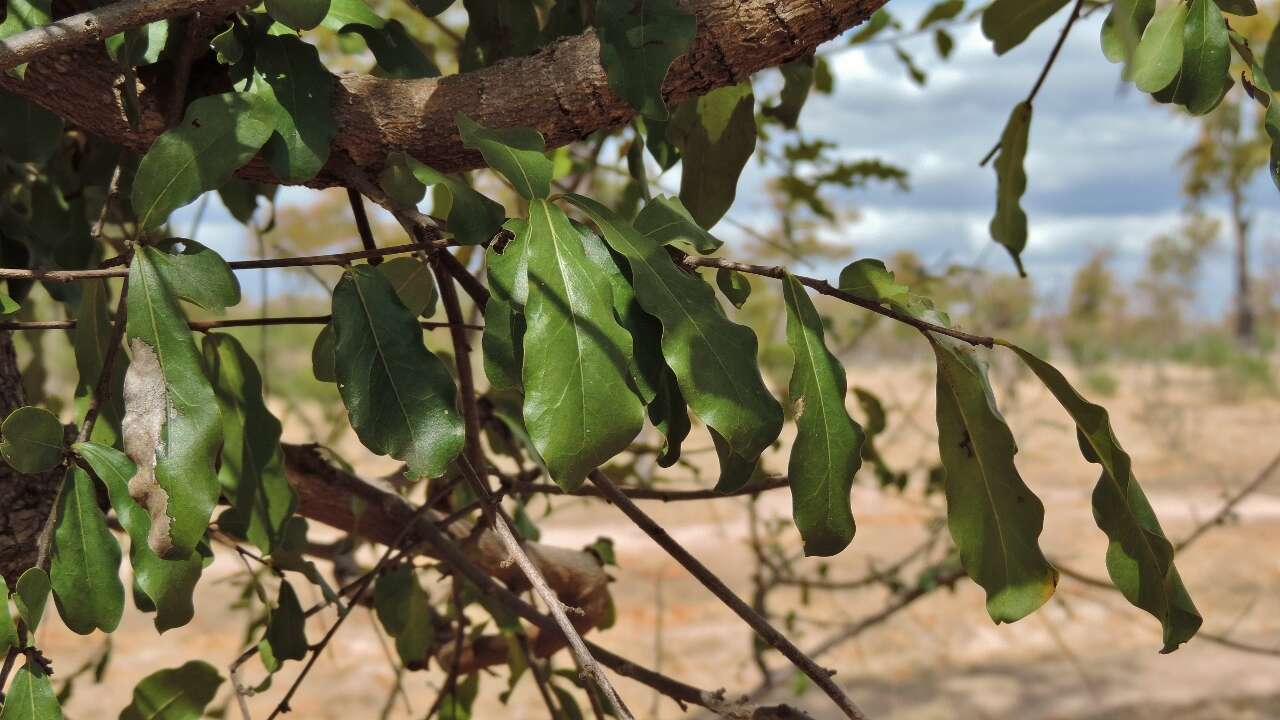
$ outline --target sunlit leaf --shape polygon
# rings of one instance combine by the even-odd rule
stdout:
[[[315,47],[291,35],[266,35],[255,41],[254,69],[260,74],[260,81],[255,83],[253,90],[264,98],[274,115],[274,132],[263,148],[263,157],[278,177],[293,183],[305,181],[315,176],[328,160],[330,143],[337,133],[337,127],[332,117],[331,98],[333,78],[325,68]],[[274,0],[290,4],[327,5],[327,0]],[[314,19],[317,25],[324,12]]]
[[[679,148],[683,161],[682,166],[680,199],[701,227],[710,229],[727,212],[735,197],[738,177],[755,149],[757,134],[754,111],[754,97],[749,83],[720,88],[681,104],[672,115],[666,136]]]
[[[38,664],[28,660],[15,674],[6,694],[3,710],[0,714],[0,720],[62,720],[63,716],[50,679]]]
[[[544,154],[545,142],[541,134],[534,130],[522,127],[495,129],[486,128],[474,122],[464,114],[458,112],[456,120],[464,146],[480,152],[489,166],[503,175],[525,199],[544,198],[549,194],[553,170],[552,161]]]
[[[406,206],[415,206],[424,198],[426,187],[441,186],[449,194],[450,204],[446,219],[448,230],[463,244],[478,245],[487,243],[503,225],[505,212],[501,205],[478,192],[459,179],[440,173],[402,152],[390,153],[379,180],[382,187],[396,201]]]
[[[698,224],[678,197],[658,195],[644,205],[633,224],[637,230],[660,244],[677,244],[688,250],[705,255],[712,254],[724,244]]]
[[[1159,9],[1146,28],[1134,52],[1133,63],[1133,81],[1141,91],[1152,93],[1162,90],[1173,82],[1182,65],[1184,46],[1184,32],[1188,14],[1188,6],[1181,2],[1175,2]]]

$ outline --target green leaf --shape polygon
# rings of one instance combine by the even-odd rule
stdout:
[[[4,20],[0,25],[0,41],[24,31],[49,24],[52,19],[51,0],[7,0],[7,12]],[[5,71],[19,78],[24,78],[27,64],[25,63]]]
[[[44,164],[57,149],[63,134],[63,122],[60,117],[19,96],[0,89],[0,103],[6,110],[0,114],[0,151],[14,162]]]
[[[112,322],[108,313],[109,291],[105,279],[95,279],[81,283],[81,295],[76,314],[77,323],[71,337],[79,379],[76,392],[78,397],[83,398],[86,405],[102,371],[110,345]],[[100,409],[99,421],[94,425],[93,438],[114,446],[119,442],[120,426],[124,411],[121,393],[123,378],[128,366],[128,359],[123,352],[118,352],[114,361],[108,392]]]
[[[309,647],[305,631],[306,618],[294,589],[287,580],[281,580],[277,604],[270,611],[264,636],[258,645],[265,665],[270,673],[277,672],[285,660],[301,660],[306,657]]]
[[[234,336],[210,332],[203,339],[204,356],[221,412],[223,444],[218,478],[224,495],[231,504],[231,508],[219,518],[219,524],[236,535],[247,539],[264,553],[270,553],[282,540],[287,521],[297,505],[297,495],[286,478],[280,445],[281,425],[264,402],[262,379],[252,359]]]
[[[388,154],[387,163],[379,179],[381,185],[385,192],[399,203],[409,207],[415,206],[424,198],[426,186],[442,186],[451,199],[446,219],[448,229],[462,244],[473,245],[486,244],[498,232],[504,221],[505,211],[502,205],[481,194],[460,180],[440,173],[402,152]]]
[[[335,341],[332,322],[324,325],[318,333],[314,342],[311,355],[314,378],[320,382],[337,383],[334,353]]]
[[[636,217],[634,225],[637,230],[660,244],[679,244],[692,251],[705,255],[713,253],[724,244],[699,225],[678,197],[658,195],[648,202]]]
[[[439,70],[399,21],[383,19],[361,0],[331,0],[328,13],[322,23],[325,28],[343,34],[351,33],[358,34],[365,42],[377,61],[381,76],[403,79],[439,76]]]
[[[239,283],[230,267],[218,253],[196,241],[178,238],[172,238],[154,244],[155,251],[149,255],[159,276],[174,295],[199,307],[219,313],[241,301],[241,291]]]
[[[726,268],[722,268],[717,271],[716,280],[717,286],[734,307],[740,309],[750,297],[751,287],[749,280],[742,273]]]
[[[415,316],[428,317],[434,314],[437,301],[437,292],[432,272],[428,263],[412,257],[400,257],[385,262],[377,266],[378,271],[382,273],[392,285],[401,303]]]
[[[489,285],[492,292],[485,309],[485,328],[482,341],[485,373],[492,387],[498,390],[521,388],[522,349],[525,324],[523,313],[528,296],[528,222],[523,219],[513,218],[504,226],[513,236],[500,253],[495,246],[490,246],[486,254]]]
[[[0,720],[62,720],[63,716],[51,682],[43,670],[38,664],[29,660],[16,673],[6,695],[3,710],[0,714]]]
[[[779,69],[783,77],[784,84],[780,94],[780,101],[778,105],[764,107],[761,112],[766,116],[776,119],[786,128],[792,129],[796,127],[801,111],[813,86],[814,62],[811,57],[780,65]]]
[[[1273,87],[1280,86],[1280,23],[1271,32],[1265,51],[1263,63],[1264,74],[1269,84]]]
[[[434,632],[429,598],[421,586],[411,564],[402,564],[378,578],[375,588],[374,605],[378,618],[389,635],[394,638],[398,653],[406,667],[419,668],[424,666],[428,652],[434,642]]]
[[[274,116],[274,132],[263,148],[263,156],[277,177],[292,183],[299,183],[310,179],[316,175],[328,159],[330,143],[338,131],[332,116],[331,96],[334,79],[322,63],[315,47],[292,35],[267,35],[259,38],[255,44],[254,68],[265,82],[254,82],[255,92],[263,97]],[[275,0],[284,4],[327,4],[327,0]]]
[[[782,423],[782,409],[764,385],[757,361],[758,342],[751,329],[728,321],[708,284],[678,268],[661,245],[645,236],[597,201],[572,194],[568,199],[586,213],[597,226],[608,245],[626,258],[640,307],[662,323],[662,354],[677,378],[681,395],[693,410],[729,448],[737,461],[726,467],[723,461],[718,489],[731,491],[746,482],[759,455],[778,437]]]
[[[648,404],[656,394],[655,385],[666,366],[657,343],[660,336],[660,325],[639,306],[629,279],[625,275],[625,261],[617,257],[590,229],[575,222],[571,223],[583,246],[587,260],[595,266],[610,288],[615,318],[632,338],[632,354],[628,368],[633,388],[639,396],[643,404]],[[649,342],[649,346],[641,347],[641,340]]]
[[[909,293],[909,288],[897,282],[894,273],[886,268],[882,260],[866,258],[855,261],[844,268],[840,273],[838,286],[840,290],[864,299],[882,303],[899,303]]]
[[[1256,15],[1258,11],[1254,0],[1216,0],[1216,4],[1220,7],[1222,11],[1239,16],[1251,16]]]
[[[1183,105],[1194,115],[1203,115],[1214,109],[1234,83],[1229,75],[1230,63],[1229,34],[1225,20],[1212,0],[1192,0],[1184,31],[1184,48],[1181,68],[1176,78],[1168,88],[1171,99]]]
[[[849,45],[858,45],[869,41],[891,25],[898,26],[889,11],[882,8],[874,13],[866,23],[857,32],[850,36]]]
[[[151,229],[163,224],[172,211],[193,201],[203,192],[214,189],[230,179],[233,172],[253,158],[275,130],[275,117],[271,107],[256,94],[224,93],[197,99],[189,105],[181,125],[166,132],[155,141],[140,162],[132,185],[132,203],[142,229]]]
[[[146,245],[135,252],[130,271],[126,330],[133,359],[124,380],[125,416],[123,421],[125,450],[139,468],[129,483],[131,493],[147,507],[152,517],[149,542],[153,551],[164,557],[181,558],[188,557],[204,534],[221,490],[213,467],[221,444],[221,424],[217,403],[178,301],[160,272],[164,252]]]
[[[546,198],[550,191],[550,184],[553,174],[553,162],[544,154],[545,142],[542,135],[533,129],[522,127],[495,129],[482,127],[462,113],[458,113],[455,117],[464,147],[480,152],[489,166],[503,175],[525,199]]]
[[[124,587],[119,578],[121,552],[118,543],[108,527],[104,513],[98,506],[97,495],[92,478],[81,468],[68,469],[59,499],[50,560],[50,577],[56,607],[68,628],[81,635],[90,634],[95,628],[110,633],[114,631],[122,616],[124,605]]]
[[[990,233],[993,239],[1007,249],[1014,261],[1020,275],[1026,275],[1021,259],[1021,254],[1025,248],[1027,237],[1027,217],[1021,205],[1021,199],[1026,190],[1027,180],[1024,163],[1027,150],[1033,109],[1029,103],[1023,102],[1015,106],[1002,135],[999,153],[995,159],[994,165],[997,175],[997,195],[996,212],[990,224]]]
[[[50,578],[43,569],[32,567],[23,572],[16,583],[13,598],[21,618],[29,630],[33,632],[37,629],[41,621],[51,588]]]
[[[941,459],[944,467],[949,528],[967,574],[987,592],[987,611],[996,623],[1013,622],[1026,616],[1046,602],[1056,587],[1058,572],[1046,561],[1038,545],[1044,517],[1043,505],[1022,480],[1014,464],[1016,443],[994,400],[984,364],[973,348],[949,337],[932,334],[928,336],[937,358],[937,421]]]
[[[1133,55],[1133,81],[1142,92],[1155,93],[1169,86],[1175,79],[1182,65],[1184,46],[1184,33],[1188,12],[1187,6],[1182,2],[1175,2],[1159,9],[1143,33]]]
[[[115,449],[95,442],[77,444],[74,449],[90,466],[97,477],[106,486],[111,504],[118,520],[130,538],[130,560],[136,585],[156,609],[155,626],[161,632],[187,624],[194,615],[192,595],[203,569],[203,560],[199,552],[193,551],[182,559],[163,560],[150,549],[148,542],[151,526],[151,516],[129,495],[128,482],[136,474],[136,466],[127,456]]]
[[[6,653],[10,647],[19,647],[19,641],[16,627],[11,614],[9,600],[9,588],[3,577],[0,575],[0,653]]]
[[[425,347],[417,318],[399,301],[389,280],[372,266],[360,265],[347,271],[335,290],[333,300],[333,324],[335,336],[335,366],[340,391],[347,408],[352,426],[363,444],[377,454],[388,454],[407,463],[412,477],[439,477],[463,447],[463,424],[456,406],[456,392],[450,372],[443,362]]]
[[[161,20],[108,37],[104,43],[109,57],[123,67],[151,65],[158,61],[168,41],[169,21]]]
[[[0,426],[0,453],[8,464],[20,473],[29,474],[38,474],[56,467],[62,460],[64,449],[64,429],[57,417],[45,409],[31,406],[24,406],[13,411]]]
[[[1130,602],[1157,618],[1163,626],[1164,644],[1163,652],[1171,652],[1195,635],[1203,621],[1184,585],[1174,564],[1174,548],[1164,534],[1155,513],[1133,474],[1131,458],[1118,442],[1106,409],[1083,398],[1057,369],[1020,347],[1007,344],[1041,380],[1076,423],[1082,452],[1088,461],[1102,465],[1102,474],[1093,493],[1094,519],[1110,540],[1107,552],[1107,567],[1113,581]]]
[[[693,15],[682,10],[674,0],[648,0],[642,3],[631,0],[600,0],[596,7],[597,33],[600,43],[600,61],[606,71],[610,87],[642,115],[664,120],[669,116],[661,92],[661,87],[671,63],[688,50],[696,34],[696,21]]]
[[[1113,63],[1129,62],[1145,29],[1155,13],[1156,0],[1116,0],[1102,27],[1101,36],[1102,49],[1106,58]]]
[[[938,0],[925,14],[918,23],[917,29],[922,30],[938,23],[954,19],[963,11],[965,4],[964,0]]]
[[[847,388],[844,368],[826,347],[822,321],[805,289],[793,275],[787,273],[782,284],[787,312],[787,341],[795,357],[789,391],[798,433],[791,450],[788,472],[792,496],[793,517],[803,539],[805,556],[834,556],[851,542],[856,529],[849,501],[854,477],[861,464],[860,456],[864,433],[845,408],[844,400]]]
[[[995,0],[983,11],[981,25],[984,36],[993,42],[995,52],[1000,55],[1021,44],[1037,28],[1049,19],[1067,4],[1068,0]]]
[[[330,0],[266,0],[266,8],[272,17],[280,23],[296,30],[304,30],[316,27],[323,21],[329,11]],[[256,47],[261,52],[261,44]]]
[[[178,668],[162,670],[145,677],[134,689],[132,703],[121,712],[119,720],[198,720],[203,717],[206,706],[212,701],[223,680],[214,667],[202,661],[191,661]]]
[[[560,209],[543,200],[532,201],[529,212],[528,301],[524,308],[527,325],[523,346],[524,419],[535,447],[545,462],[553,479],[568,491],[578,487],[590,471],[624,450],[641,430],[644,407],[627,382],[633,353],[632,340],[614,316],[611,287],[587,258],[580,236]]]
[[[673,114],[667,136],[679,149],[683,159],[680,198],[700,226],[710,228],[727,212],[734,199],[739,175],[755,149],[757,133],[754,111],[754,98],[749,82],[714,90],[698,98],[681,104]]]

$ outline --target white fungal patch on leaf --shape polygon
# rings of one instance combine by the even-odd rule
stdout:
[[[127,485],[131,497],[144,507],[151,519],[148,543],[153,552],[162,557],[173,547],[170,532],[171,519],[168,513],[168,494],[160,485],[155,476],[156,461],[168,410],[167,388],[162,368],[155,350],[141,339],[133,338],[130,342],[132,361],[123,381],[123,394],[125,411],[122,421],[123,444],[126,453],[136,465],[136,472]]]

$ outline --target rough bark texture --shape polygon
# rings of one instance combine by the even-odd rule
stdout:
[[[58,486],[57,477],[59,470],[33,476],[17,473],[5,463],[0,462],[0,572],[11,589],[21,573],[35,564],[37,553],[37,539],[50,510]],[[10,333],[0,331],[0,420],[24,403],[24,394],[15,351]]]
[[[506,60],[476,71],[434,79],[395,80],[363,75],[343,75],[335,78],[334,113],[340,131],[333,144],[333,153],[368,171],[379,171],[389,151],[404,151],[446,173],[482,166],[479,154],[462,148],[453,117],[460,110],[487,127],[531,125],[545,135],[550,147],[568,144],[600,129],[622,125],[634,116],[630,106],[609,88],[594,31],[557,42],[530,56]],[[671,104],[747,78],[754,72],[802,57],[822,43],[867,18],[888,0],[683,0],[682,5],[697,17],[698,34],[689,52],[674,62],[662,91]],[[129,127],[120,101],[123,76],[100,48],[87,48],[39,58],[30,64],[24,81],[0,74],[0,87],[28,98],[87,131],[137,151],[144,151],[164,128],[168,89],[162,78],[140,82],[141,120],[136,130]],[[273,181],[264,165],[257,161],[240,172],[250,179]],[[218,79],[207,75],[217,69],[204,64],[201,86],[219,92]],[[319,186],[341,184],[328,169],[308,184]]]

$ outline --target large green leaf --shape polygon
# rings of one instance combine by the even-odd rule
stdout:
[[[754,111],[754,97],[749,82],[714,90],[698,98],[681,104],[673,114],[667,135],[679,149],[683,159],[680,198],[700,226],[710,228],[727,212],[734,199],[739,175],[754,151],[757,134]]]
[[[1155,12],[1156,4],[1155,0],[1116,0],[1102,27],[1101,36],[1102,49],[1107,59],[1114,63],[1129,62],[1144,31]]]
[[[49,24],[52,19],[51,0],[8,0],[5,19],[0,25],[0,40],[34,28]],[[24,78],[27,65],[25,63],[5,71],[20,78]]]
[[[1012,257],[1020,274],[1026,276],[1020,256],[1026,246],[1027,234],[1027,217],[1021,205],[1021,199],[1026,190],[1027,178],[1024,165],[1028,144],[1032,112],[1031,103],[1023,102],[1015,106],[1002,135],[999,152],[994,163],[997,176],[997,195],[996,212],[990,224],[990,232],[993,239],[1006,248]]]
[[[32,567],[24,571],[15,584],[13,598],[21,618],[29,630],[34,632],[38,627],[43,617],[51,587],[50,579],[45,571],[37,567]]]
[[[987,610],[995,623],[1013,622],[1031,613],[1049,599],[1056,586],[1058,573],[1045,559],[1038,544],[1044,518],[1043,505],[1024,483],[1013,462],[1017,448],[1012,434],[997,408],[987,377],[986,368],[975,349],[949,337],[933,334],[928,335],[937,359],[937,421],[941,459],[946,472],[945,481],[949,527],[967,574],[987,591]]]
[[[328,13],[330,4],[329,0],[266,0],[266,8],[273,18],[283,24],[296,30],[302,30],[314,28],[322,22]],[[256,47],[261,52],[261,44]]]
[[[553,162],[544,154],[545,142],[541,134],[532,129],[523,127],[492,129],[481,126],[462,113],[457,113],[456,120],[464,147],[480,152],[489,166],[503,175],[525,199],[546,198],[550,191],[550,184],[553,174]]]
[[[234,171],[248,162],[268,140],[275,127],[275,112],[258,94],[224,93],[197,99],[189,105],[182,123],[159,137],[140,161],[132,186],[132,204],[142,229],[150,229],[162,225],[172,211],[193,201],[203,192],[215,189],[228,180]]]
[[[174,295],[181,299],[208,310],[220,312],[239,303],[241,296],[241,290],[237,279],[227,263],[218,253],[196,241],[178,238],[171,238],[150,246],[157,250],[149,255],[159,276]]]
[[[1212,0],[1193,0],[1185,24],[1183,54],[1181,68],[1174,81],[1155,97],[1159,100],[1168,99],[1183,105],[1194,115],[1203,115],[1214,109],[1234,83],[1229,74],[1230,62],[1229,32],[1224,18]]]
[[[644,312],[636,300],[634,290],[625,272],[626,262],[614,254],[594,232],[580,224],[572,223],[582,244],[588,261],[594,264],[609,286],[616,320],[632,338],[632,353],[629,370],[633,385],[642,402],[647,405],[654,399],[657,384],[666,365],[662,357],[659,343],[661,327],[656,319]]]
[[[1175,2],[1160,8],[1146,28],[1134,52],[1133,63],[1133,82],[1143,92],[1154,93],[1164,89],[1174,81],[1182,65],[1184,46],[1184,32],[1188,14],[1187,5],[1182,2]]]
[[[523,346],[524,419],[535,447],[544,460],[554,480],[566,489],[578,488],[589,472],[625,449],[640,431],[643,420],[643,407],[628,383],[630,361],[633,355],[632,339],[619,324],[614,313],[611,288],[587,257],[579,235],[562,210],[541,199],[532,201],[529,212],[528,302],[525,306],[526,329]]]
[[[255,91],[262,95],[274,112],[274,133],[263,148],[263,155],[276,176],[293,183],[299,183],[315,176],[328,160],[330,142],[338,131],[332,116],[331,99],[333,78],[322,63],[316,48],[293,35],[267,35],[259,38],[255,44],[254,67],[264,82],[255,83]]]
[[[0,114],[0,150],[12,160],[20,163],[27,162],[42,164],[54,153],[63,135],[63,123],[60,117],[19,96],[0,90],[0,103],[6,110]]]
[[[514,217],[504,225],[513,237],[500,252],[492,245],[487,252],[487,274],[491,295],[485,309],[485,328],[482,341],[485,373],[493,389],[516,389],[521,387],[522,352],[525,323],[523,314],[528,295],[528,256],[530,245],[528,237],[528,221]]]
[[[223,446],[218,477],[224,494],[232,507],[219,517],[219,525],[236,535],[246,538],[264,553],[270,553],[282,538],[287,521],[297,504],[297,495],[286,478],[280,445],[281,425],[265,404],[261,377],[252,359],[234,336],[210,332],[203,340],[204,357],[218,401],[222,419]]]
[[[487,243],[503,225],[505,212],[503,206],[478,192],[459,179],[440,173],[403,152],[394,152],[388,155],[387,162],[379,178],[380,184],[387,194],[402,205],[413,207],[423,199],[427,187],[440,185],[448,193],[450,201],[446,219],[448,230],[463,244],[478,245]]]
[[[804,287],[789,272],[782,283],[787,313],[787,340],[794,357],[789,394],[794,410],[797,433],[791,452],[788,471],[792,496],[793,517],[804,541],[806,556],[832,556],[844,549],[854,537],[855,525],[850,506],[850,497],[854,476],[861,464],[862,429],[850,416],[844,403],[847,387],[844,368],[826,347],[822,321]]]
[[[191,661],[178,668],[162,670],[145,677],[134,689],[132,702],[120,713],[119,720],[198,720],[203,717],[206,706],[212,701],[223,680],[214,667],[202,661]]]
[[[573,195],[568,198],[586,213],[598,227],[606,242],[627,260],[640,307],[662,323],[662,355],[675,374],[684,400],[727,446],[735,457],[723,456],[719,489],[729,491],[747,482],[757,458],[778,436],[782,423],[782,409],[764,385],[757,361],[758,342],[751,329],[728,321],[709,285],[677,267],[660,243],[640,233],[607,208],[589,198]],[[725,459],[739,461],[726,465]]]
[[[463,446],[463,424],[456,405],[456,390],[447,366],[424,346],[418,319],[399,300],[390,282],[374,266],[360,265],[345,272],[333,295],[333,324],[335,335],[335,367],[341,394],[346,405],[352,425],[361,441],[376,454],[388,454],[407,463],[413,477],[439,477]]]
[[[673,197],[658,195],[648,202],[636,217],[634,225],[639,232],[662,244],[671,244],[678,243],[689,250],[706,255],[713,253],[724,244],[700,226],[677,196]]]
[[[147,511],[129,495],[128,482],[136,474],[136,466],[127,456],[115,449],[95,442],[77,444],[74,449],[89,465],[97,477],[106,486],[110,502],[118,520],[130,538],[130,560],[136,585],[156,609],[155,626],[161,632],[185,625],[194,615],[192,596],[204,566],[200,553],[195,551],[180,559],[171,560],[161,559],[147,544],[152,521]]]
[[[151,515],[149,545],[159,556],[177,558],[187,558],[203,536],[221,489],[213,466],[221,444],[221,423],[216,400],[176,296],[164,280],[159,269],[161,250],[144,246],[135,253],[129,276],[127,335],[133,359],[124,380],[125,416],[123,421],[125,450],[139,468],[129,483],[130,494],[141,502]]]
[[[1106,409],[1085,399],[1069,383],[1059,370],[1022,348],[1009,344],[1009,348],[1019,356],[1046,386],[1075,422],[1082,451],[1088,461],[1101,465],[1103,471],[1093,493],[1094,519],[1110,540],[1106,556],[1108,570],[1114,583],[1131,603],[1155,616],[1163,624],[1164,652],[1171,652],[1195,635],[1203,621],[1184,585],[1174,564],[1174,548],[1164,534],[1157,518],[1133,473],[1131,458],[1118,442]]]
[[[8,464],[20,473],[29,474],[38,474],[56,467],[62,460],[64,449],[64,428],[56,416],[41,407],[25,406],[12,411],[0,426],[0,453]]]
[[[62,720],[63,716],[50,679],[38,664],[29,660],[16,673],[6,694],[3,710],[0,714],[0,720]]]
[[[1067,4],[1069,0],[995,0],[983,11],[981,23],[983,34],[993,42],[996,54],[1003,54],[1022,43],[1037,28]]]
[[[264,636],[258,645],[264,665],[272,673],[277,672],[286,660],[301,660],[306,657],[309,647],[305,631],[306,618],[297,596],[292,586],[287,580],[283,580],[280,585],[277,603],[270,611]]]
[[[665,120],[669,116],[660,90],[671,62],[687,51],[696,34],[696,20],[673,0],[600,0],[596,7],[596,23],[600,46],[600,60],[606,71],[610,87],[642,115]]]
[[[56,606],[68,629],[85,636],[97,628],[107,633],[113,632],[121,619],[124,606],[124,587],[119,578],[121,551],[107,524],[105,515],[98,506],[97,495],[92,478],[83,469],[76,467],[67,471],[58,505],[50,559],[50,578]]]
[[[76,325],[71,337],[78,373],[77,397],[87,404],[89,396],[96,386],[110,348],[112,333],[112,320],[108,311],[109,291],[105,280],[98,279],[81,282],[81,295],[76,314]],[[94,426],[92,439],[111,445],[117,445],[124,411],[122,395],[123,378],[128,366],[128,357],[117,348],[117,352],[108,386],[109,390],[101,406],[98,420]]]

